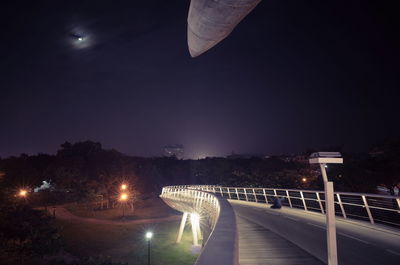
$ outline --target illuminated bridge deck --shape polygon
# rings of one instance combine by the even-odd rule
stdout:
[[[325,264],[308,253],[282,237],[263,227],[249,220],[243,216],[238,215],[237,220],[239,232],[239,253],[240,265],[304,265],[322,265]]]
[[[271,264],[275,265],[298,264],[325,264],[321,261],[327,260],[326,245],[326,231],[325,216],[318,213],[312,213],[301,210],[284,207],[279,210],[270,209],[269,205],[238,201],[230,201],[236,214],[239,232],[239,253],[240,265],[266,265]],[[340,265],[375,265],[379,264],[386,265],[398,265],[400,258],[400,233],[398,229],[380,225],[372,225],[367,222],[348,220],[337,218],[338,260]]]

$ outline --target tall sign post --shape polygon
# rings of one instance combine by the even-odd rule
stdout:
[[[339,152],[319,152],[311,154],[309,164],[319,164],[323,178],[325,194],[325,209],[326,215],[327,237],[328,263],[328,265],[338,265],[337,250],[336,228],[335,219],[334,193],[333,182],[328,181],[326,170],[327,164],[343,164],[343,159]]]

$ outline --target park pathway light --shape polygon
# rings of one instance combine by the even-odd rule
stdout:
[[[27,196],[28,192],[26,189],[20,189],[18,193],[18,196],[25,198]]]
[[[128,194],[127,193],[123,193],[121,195],[120,193],[120,197],[119,200],[123,202],[127,200],[128,198]]]
[[[119,200],[122,204],[122,212],[123,210],[122,218],[126,217],[125,216],[125,204],[127,203],[125,203],[128,199],[128,194],[126,193],[121,193],[119,197]]]
[[[149,240],[153,237],[153,233],[149,231],[150,232],[146,232],[145,236],[147,240]]]
[[[150,265],[150,258],[151,250],[150,252],[151,246],[151,240],[153,236],[153,233],[151,231],[147,231],[149,232],[146,232],[145,237],[148,243],[148,265]]]

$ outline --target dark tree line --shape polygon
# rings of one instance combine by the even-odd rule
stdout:
[[[162,186],[182,184],[211,184],[235,186],[317,189],[322,189],[322,184],[318,168],[308,164],[306,159],[302,161],[284,159],[280,157],[235,159],[223,158],[209,158],[198,160],[179,160],[174,158],[162,157],[148,158],[127,156],[115,150],[103,149],[100,143],[87,141],[72,144],[67,142],[63,144],[55,155],[40,154],[31,156],[23,155],[0,160],[0,176],[3,180],[0,185],[3,191],[12,194],[16,188],[23,186],[34,187],[40,186],[43,180],[51,181],[57,192],[64,192],[71,200],[80,201],[92,200],[100,195],[107,199],[111,200],[119,183],[128,182],[140,193],[151,193],[158,194]],[[400,163],[400,145],[398,141],[375,147],[371,153],[344,153],[344,165],[332,166],[328,167],[328,173],[335,183],[336,191],[375,192],[376,186],[381,184],[391,187],[400,181],[399,171]],[[304,154],[305,158],[310,154]]]

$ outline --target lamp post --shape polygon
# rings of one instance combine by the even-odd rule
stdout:
[[[123,216],[121,217],[125,217],[125,202],[126,202],[128,198],[128,194],[126,193],[121,193],[119,199],[120,202],[122,202]]]
[[[327,233],[328,264],[329,265],[338,265],[337,250],[336,229],[335,218],[334,197],[334,193],[333,182],[329,182],[326,171],[327,164],[343,164],[343,159],[339,152],[319,152],[311,154],[309,164],[319,164],[323,179],[324,184],[325,196],[325,205]]]
[[[153,236],[153,233],[149,231],[148,233],[147,231],[145,236],[148,243],[147,246],[148,244],[148,265],[150,265],[150,254],[151,240]]]

